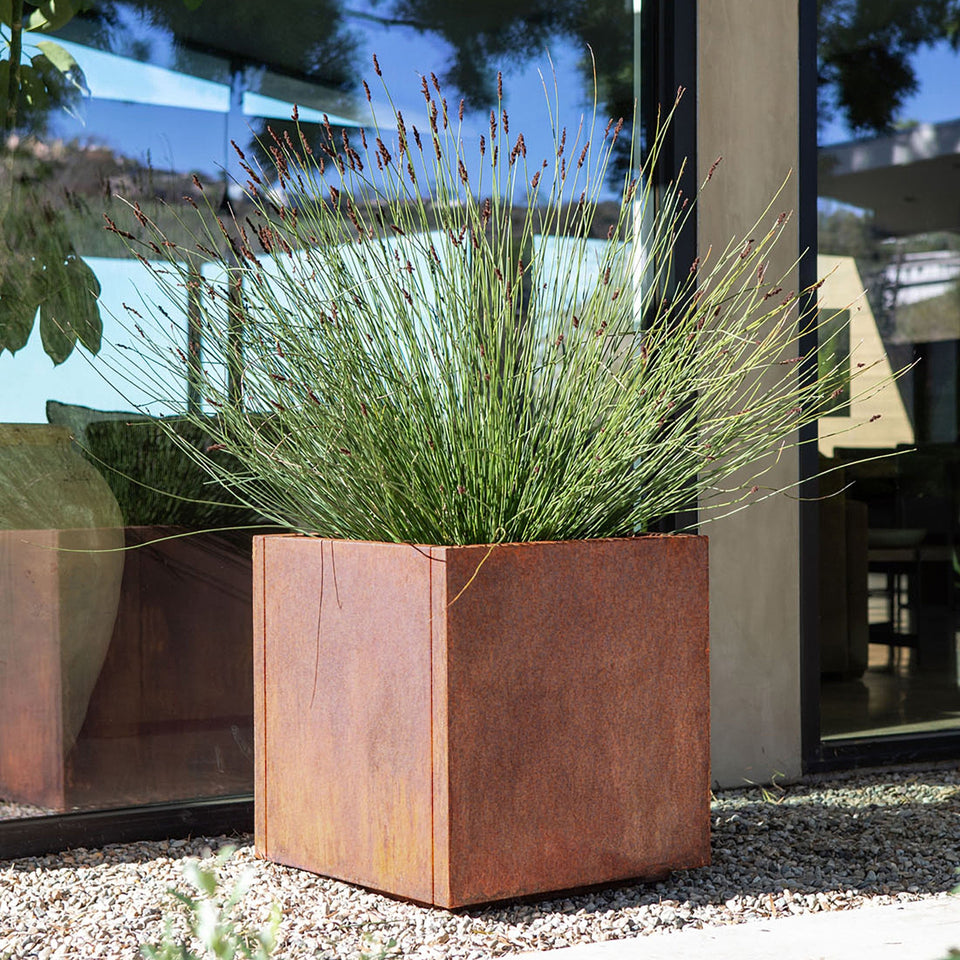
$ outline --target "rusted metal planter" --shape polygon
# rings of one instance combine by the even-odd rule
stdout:
[[[633,878],[650,878],[709,863],[709,738],[707,544],[703,537],[683,536],[466,547],[412,546],[273,535],[254,539],[254,611],[256,848],[263,857],[414,900],[451,907]]]

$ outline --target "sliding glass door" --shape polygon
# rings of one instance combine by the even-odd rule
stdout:
[[[960,192],[960,104],[955,96],[960,75],[956,5],[937,2],[879,4],[829,2],[819,4],[818,233],[821,317],[850,317],[849,336],[839,346],[854,364],[869,364],[876,383],[907,367],[897,382],[870,399],[857,402],[820,421],[820,467],[834,470],[823,486],[837,495],[820,503],[821,733],[829,744],[856,738],[960,730],[960,666],[957,653],[960,606]]]

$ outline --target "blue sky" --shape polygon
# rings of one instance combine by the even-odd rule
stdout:
[[[944,42],[933,47],[921,49],[912,61],[920,83],[919,91],[907,100],[901,112],[901,120],[935,123],[960,118],[960,56]],[[820,144],[830,144],[850,140],[852,135],[846,125],[837,119],[820,132]]]
[[[160,64],[139,63],[88,48],[65,44],[84,68],[93,99],[87,102],[85,126],[61,117],[59,135],[107,143],[115,149],[166,169],[199,170],[214,176],[228,159],[224,152],[226,113],[230,102],[228,85],[195,78],[169,68],[173,60],[159,56]],[[109,409],[128,409],[134,397],[123,398],[101,378],[80,349],[56,370],[43,352],[36,330],[27,346],[16,357],[0,354],[0,420],[10,422],[42,421],[47,397]],[[419,71],[442,68],[448,57],[447,45],[432,35],[368,24],[365,33],[366,50],[377,51],[383,71],[402,103],[419,112]],[[904,106],[903,118],[935,122],[960,117],[960,59],[945,44],[919,53],[915,60],[922,87]],[[522,129],[531,145],[546,140],[543,82],[537,68],[544,70],[548,93],[554,94],[546,51],[526,65],[506,70],[505,93],[513,129]],[[131,261],[97,261],[94,265],[104,288],[102,310],[110,342],[125,339],[110,316],[133,291],[149,297],[149,282],[130,275]],[[559,43],[551,52],[564,116],[574,118],[590,108],[590,98],[583,85],[582,52]],[[245,115],[286,118],[292,105],[247,92],[244,101]],[[822,143],[849,139],[849,130],[834,122],[821,135]],[[485,116],[468,117],[467,134],[477,136],[486,128]]]
[[[73,43],[63,43],[82,66],[92,97],[85,102],[83,123],[62,115],[55,119],[53,136],[110,146],[116,151],[161,169],[196,170],[214,178],[232,158],[225,134],[231,91],[226,83],[195,78],[175,70],[169,38],[150,35],[153,63],[142,63]],[[115,344],[129,340],[117,318],[123,318],[122,303],[151,298],[152,281],[136,261],[89,258],[102,286],[101,309],[105,327],[105,345],[94,365],[79,346],[65,363],[56,368],[43,352],[37,330],[18,355],[0,354],[0,422],[43,422],[47,398],[110,410],[125,409],[144,399],[135,386],[126,385],[121,396],[101,375],[109,364],[124,359]],[[376,99],[382,99],[368,54],[376,50],[391,90],[411,118],[423,112],[419,71],[441,71],[449,56],[446,44],[433,36],[404,28],[387,28],[370,23],[365,25],[367,75]],[[555,87],[545,50],[522,67],[505,68],[505,97],[513,133],[521,129],[533,151],[548,155],[544,79],[551,98]],[[590,109],[592,97],[584,92],[583,73],[577,62],[584,54],[560,43],[551,51],[564,117],[573,122]],[[288,118],[292,104],[269,99],[251,91],[244,94],[244,114],[249,117]],[[467,115],[465,139],[478,137],[487,128],[487,114]],[[318,111],[301,110],[304,119],[320,119]],[[538,65],[547,74],[542,81]]]

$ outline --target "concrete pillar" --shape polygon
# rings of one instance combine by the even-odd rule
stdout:
[[[780,495],[729,518],[707,524],[702,531],[710,537],[711,580],[712,761],[714,782],[721,786],[743,786],[747,781],[767,782],[779,774],[791,779],[801,773],[798,503]],[[698,242],[701,250],[724,248],[732,237],[745,235],[798,160],[798,1],[792,0],[700,0],[698,16],[698,162],[701,182],[718,154],[725,158],[699,201]],[[767,276],[778,276],[799,256],[796,213]],[[796,451],[785,456],[768,478],[773,486],[787,485],[799,478]],[[780,210],[797,210],[797,180],[794,174],[778,203]]]

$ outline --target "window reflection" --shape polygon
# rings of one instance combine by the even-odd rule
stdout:
[[[559,96],[562,121],[575,126],[594,100],[591,44],[599,77],[599,121],[633,114],[633,15],[619,0],[594,4],[514,2],[481,9],[422,0],[343,4],[337,0],[187,4],[180,0],[97,0],[88,10],[21,36],[26,78],[6,119],[0,197],[4,255],[0,260],[0,597],[0,818],[251,792],[252,786],[252,694],[249,532],[221,529],[256,524],[259,518],[211,487],[154,419],[202,402],[184,376],[149,383],[117,376],[136,341],[137,310],[147,301],[161,300],[170,314],[173,343],[186,353],[203,345],[190,326],[190,294],[159,290],[153,276],[105,226],[105,216],[133,231],[131,203],[181,243],[187,237],[178,221],[205,195],[216,212],[244,217],[241,170],[232,143],[264,162],[270,158],[256,144],[272,128],[282,137],[295,102],[306,134],[319,143],[325,114],[336,129],[358,125],[368,106],[359,82],[377,51],[392,90],[416,112],[420,72],[437,71],[451,99],[464,97],[468,129],[481,132],[502,69],[511,119],[534,150],[553,141],[544,123],[543,97]],[[38,27],[44,9],[27,2],[28,22]],[[203,445],[205,436],[182,429],[181,443]],[[618,173],[626,168],[630,137],[623,135]]]
[[[826,485],[842,493],[821,505],[821,603],[822,733],[829,738],[960,729],[958,645],[960,497],[960,392],[960,221],[956,214],[960,185],[956,175],[960,130],[954,93],[960,62],[955,51],[956,31],[945,6],[930,3],[879,5],[822,3],[820,29],[819,274],[829,276],[821,291],[821,309],[851,311],[851,342],[861,362],[877,362],[876,377],[915,362],[910,372],[859,412],[881,416],[859,427],[841,417],[821,420],[821,466],[838,468]]]

